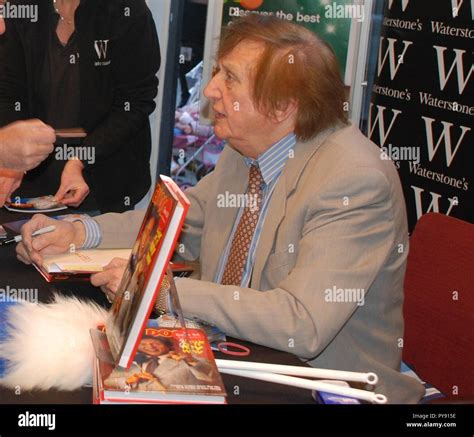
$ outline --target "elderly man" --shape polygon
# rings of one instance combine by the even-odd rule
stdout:
[[[386,394],[391,402],[418,402],[424,390],[415,380],[399,374],[403,333],[403,285],[408,246],[405,206],[398,175],[392,163],[381,159],[379,149],[346,121],[344,84],[341,80],[335,56],[328,46],[302,27],[275,19],[252,16],[235,22],[227,30],[221,41],[216,71],[205,92],[215,111],[215,133],[228,142],[215,170],[187,192],[191,204],[181,241],[186,250],[184,259],[201,261],[200,279],[181,279],[176,283],[185,316],[194,316],[216,325],[232,336],[292,353],[315,367],[377,372],[380,380],[376,391]],[[44,215],[35,218],[23,228],[24,243],[17,247],[18,257],[25,262],[41,261],[41,254],[67,250],[70,244],[103,248],[132,246],[144,213],[132,212],[121,215],[110,214],[82,222],[62,223],[55,232],[32,240],[31,231],[51,223]],[[109,292],[116,289],[124,267],[124,261],[115,260],[104,272],[93,277],[93,283]],[[225,207],[217,200],[226,194],[247,194],[249,201],[239,207]]]

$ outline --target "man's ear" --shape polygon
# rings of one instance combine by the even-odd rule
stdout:
[[[298,107],[296,100],[292,99],[284,103],[281,103],[278,108],[274,112],[271,117],[275,123],[281,123],[286,121],[290,118],[296,116],[297,111]]]

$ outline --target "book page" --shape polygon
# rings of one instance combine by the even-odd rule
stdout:
[[[43,267],[48,273],[75,272],[99,272],[115,258],[129,259],[131,253],[131,249],[119,249],[107,250],[94,249],[90,250],[81,250],[71,253],[56,255],[48,255],[44,256]]]

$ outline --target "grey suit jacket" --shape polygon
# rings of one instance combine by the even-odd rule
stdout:
[[[248,170],[241,155],[230,147],[226,147],[214,171],[185,193],[192,202],[181,240],[186,250],[184,259],[201,261],[201,275],[199,279],[180,279],[177,284],[184,315],[198,317],[219,327],[229,335],[295,354],[315,367],[378,373],[380,381],[375,391],[386,395],[392,403],[417,402],[425,392],[417,381],[398,373],[403,343],[403,287],[408,249],[408,234],[404,199],[398,175],[392,163],[381,158],[380,149],[351,125],[324,131],[311,141],[297,144],[275,188],[258,245],[250,287],[223,286],[212,282],[237,213],[237,208],[219,208],[218,195],[223,193],[240,194],[245,192],[248,180]],[[103,233],[102,247],[131,247],[144,213],[133,212],[121,215],[108,214],[97,219]]]

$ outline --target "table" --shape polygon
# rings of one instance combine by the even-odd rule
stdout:
[[[22,264],[16,258],[14,245],[0,247],[0,288],[7,288],[36,290],[39,302],[47,302],[51,297],[54,289],[65,295],[75,295],[94,300],[105,307],[109,305],[103,293],[98,289],[85,282],[73,282],[49,284],[41,276],[34,267]],[[302,389],[234,376],[222,374],[227,391],[229,404],[314,404],[310,391]],[[92,388],[85,387],[73,392],[63,392],[55,390],[31,393],[27,392],[18,394],[11,390],[5,389],[0,389],[0,404],[87,404],[92,402]],[[236,359],[269,363],[303,366],[304,365],[296,356],[239,340],[229,339],[244,345],[251,349],[251,355],[245,358],[227,356],[220,352],[215,353],[216,358],[227,359]],[[0,224],[23,219],[30,216],[0,209]]]

